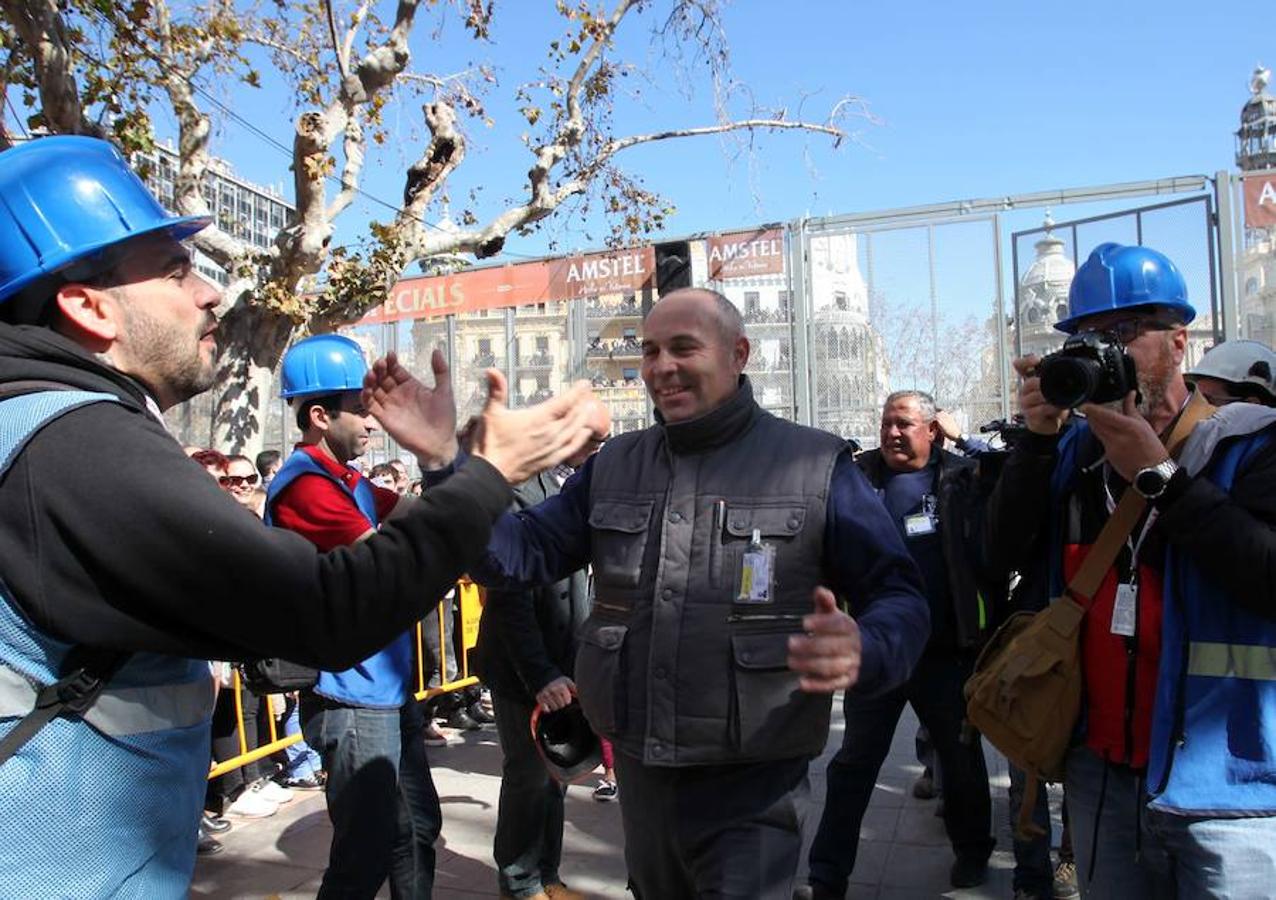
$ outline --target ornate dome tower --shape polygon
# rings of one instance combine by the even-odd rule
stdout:
[[[1048,210],[1044,221],[1045,235],[1035,244],[1036,258],[1022,276],[1019,282],[1016,327],[1020,329],[1022,353],[1041,355],[1055,348],[1062,343],[1063,335],[1054,328],[1055,323],[1068,316],[1068,291],[1075,272],[1075,264],[1064,252],[1064,241],[1053,235],[1052,229],[1054,222]]]
[[[1270,69],[1258,64],[1249,82],[1251,96],[1241,111],[1241,127],[1236,133],[1237,143],[1236,162],[1241,171],[1248,171],[1276,168],[1276,99],[1266,91],[1271,75]]]
[[[1247,337],[1270,344],[1276,337],[1276,255],[1273,251],[1273,229],[1246,227],[1241,265],[1241,301],[1242,331]],[[1240,129],[1236,132],[1237,142],[1236,163],[1243,172],[1276,168],[1276,98],[1267,92],[1271,71],[1260,64],[1251,76],[1249,87],[1251,96],[1242,108]]]

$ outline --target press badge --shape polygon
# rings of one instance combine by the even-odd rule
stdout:
[[[921,512],[905,516],[903,520],[906,537],[912,537],[928,535],[936,532],[936,518],[935,513],[936,501],[934,496],[928,494],[923,497],[923,507]]]
[[[1116,594],[1110,629],[1112,634],[1133,638],[1136,628],[1137,602],[1137,585],[1132,583],[1124,583],[1117,586]]]
[[[774,545],[762,542],[760,530],[754,529],[749,543],[743,555],[735,602],[757,604],[773,602],[773,576],[775,553]]]

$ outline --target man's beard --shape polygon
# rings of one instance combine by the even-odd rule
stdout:
[[[1149,418],[1164,406],[1172,380],[1177,368],[1172,349],[1172,342],[1168,332],[1166,338],[1160,345],[1158,354],[1149,367],[1137,371],[1137,379],[1141,396],[1137,409],[1144,418]]]
[[[165,323],[142,310],[141,305],[126,301],[120,305],[124,311],[124,323],[134,347],[141,348],[135,352],[136,360],[147,373],[162,381],[162,385],[149,385],[154,390],[161,388],[174,403],[181,403],[208,390],[214,383],[216,372],[216,358],[205,362],[201,352],[201,338],[215,321],[211,315],[200,324],[196,333],[190,333],[175,323]]]

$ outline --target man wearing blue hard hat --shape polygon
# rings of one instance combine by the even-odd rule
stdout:
[[[1056,326],[1070,335],[1061,352],[1014,361],[1020,376],[1019,400],[1030,434],[1012,452],[990,502],[988,535],[991,550],[1022,575],[1023,607],[1069,593],[1085,610],[1078,638],[1084,702],[1065,766],[1065,786],[1081,893],[1107,897],[1266,896],[1276,878],[1276,411],[1256,404],[1232,404],[1217,410],[1183,378],[1188,323],[1194,318],[1183,277],[1167,256],[1149,248],[1108,243],[1097,247],[1077,272],[1069,293],[1069,316]]]
[[[589,438],[583,386],[540,407],[509,412],[498,376],[470,460],[453,478],[356,545],[325,554],[301,536],[263,526],[189,461],[162,423],[162,411],[212,386],[219,295],[195,273],[182,240],[209,224],[206,217],[173,217],[163,210],[109,143],[83,137],[49,137],[0,153],[0,884],[7,895],[184,897],[189,886],[208,764],[212,687],[206,661],[277,657],[339,672],[384,647],[418,619],[479,554],[511,497],[508,485],[570,455]],[[376,362],[362,384],[362,401],[385,428],[421,457],[434,459],[453,443],[447,378],[428,390],[391,357]]]
[[[423,737],[423,712],[409,691],[415,663],[410,628],[358,663],[342,671],[319,671],[315,685],[301,693],[301,724],[308,743],[320,753],[327,776],[325,791],[333,833],[328,863],[319,892],[320,897],[373,896],[388,877],[394,897],[430,897],[435,867],[434,843],[441,829],[441,809],[426,759]],[[287,351],[281,365],[282,396],[290,402],[302,439],[268,488],[265,521],[300,534],[324,552],[366,540],[390,517],[403,514],[420,500],[374,484],[348,464],[365,453],[376,422],[364,404],[361,389],[368,369],[361,347],[349,337],[328,333],[301,340]]]

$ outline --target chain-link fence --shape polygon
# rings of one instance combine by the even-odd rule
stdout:
[[[652,407],[641,378],[642,322],[662,292],[694,283],[719,291],[740,309],[752,349],[746,369],[760,405],[778,415],[876,446],[881,406],[889,391],[925,390],[967,430],[1007,414],[1013,405],[1009,361],[1019,354],[1050,352],[1063,338],[1052,326],[1067,313],[1067,290],[1076,267],[1094,246],[1108,240],[1157,247],[1183,270],[1198,316],[1189,333],[1189,366],[1216,340],[1219,272],[1212,199],[1197,180],[1173,181],[1167,193],[1196,192],[1187,199],[1057,223],[1011,233],[1006,240],[1010,267],[1004,267],[1000,206],[979,200],[985,214],[970,214],[967,204],[840,217],[769,226],[640,248],[482,268],[403,281],[387,303],[348,331],[372,358],[393,349],[426,381],[432,352],[440,350],[450,366],[461,424],[480,409],[487,392],[483,371],[493,367],[506,375],[511,405],[531,404],[558,393],[575,379],[587,379],[612,411],[615,434],[651,424]],[[275,383],[258,405],[265,446],[286,452],[299,435]],[[210,394],[169,413],[180,439],[204,446],[212,439]],[[370,464],[401,455],[387,435],[377,434],[364,461]],[[1265,339],[1269,315],[1255,307],[1248,317],[1249,335]],[[1245,288],[1253,296],[1276,295],[1262,271]],[[1134,196],[1127,186],[1114,186],[1115,197]]]
[[[890,391],[908,389],[931,393],[940,407],[949,410],[963,427],[971,427],[999,415],[1003,396],[998,305],[997,232],[991,218],[876,227],[867,224],[850,230],[813,224],[804,236],[806,243],[804,301],[808,352],[803,374],[809,379],[813,425],[876,447],[882,402]]]
[[[1168,255],[1182,273],[1187,284],[1189,302],[1196,308],[1196,316],[1188,328],[1188,345],[1184,365],[1190,369],[1219,338],[1216,252],[1211,197],[1205,195],[1106,215],[1051,224],[1012,235],[1014,283],[1018,286],[1012,334],[1016,355],[1043,355],[1059,348],[1066,336],[1055,328],[1056,323],[1068,316],[1068,289],[1076,269],[1096,246],[1105,242],[1147,246]]]

